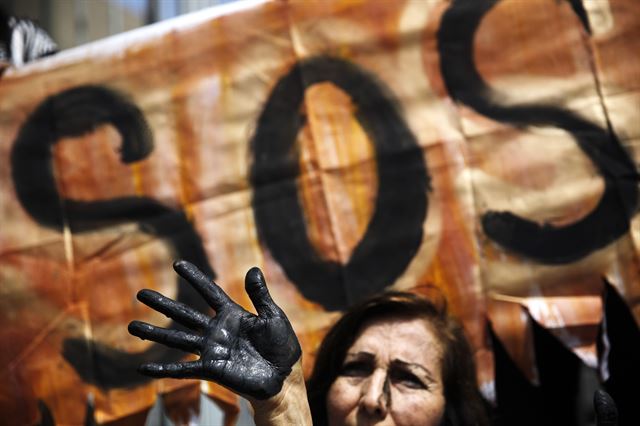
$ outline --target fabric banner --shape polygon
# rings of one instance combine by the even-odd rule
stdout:
[[[0,358],[0,414],[12,424],[32,424],[46,411],[60,424],[82,424],[88,397],[93,399],[99,423],[142,416],[160,393],[169,404],[197,401],[198,389],[217,399],[233,422],[235,396],[218,386],[194,381],[148,380],[134,371],[141,362],[179,360],[186,355],[128,335],[126,325],[135,318],[172,328],[176,325],[134,300],[138,290],[149,287],[205,311],[209,309],[171,269],[172,260],[184,257],[211,274],[232,298],[252,310],[243,286],[244,272],[255,264],[263,269],[274,299],[286,311],[303,345],[305,372],[310,372],[314,351],[326,330],[344,308],[390,287],[443,297],[462,320],[475,350],[480,382],[489,394],[493,377],[493,356],[487,333],[488,321],[516,364],[531,381],[537,380],[529,330],[531,320],[548,329],[590,367],[597,367],[596,338],[602,314],[603,277],[614,286],[640,321],[640,217],[638,213],[640,140],[640,2],[632,0],[585,2],[545,0],[272,1],[233,3],[76,48],[18,69],[8,68],[0,80]]]

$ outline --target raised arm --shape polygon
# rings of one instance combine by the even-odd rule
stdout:
[[[137,337],[150,340],[199,355],[199,360],[161,364],[151,363],[140,365],[139,372],[153,377],[194,378],[215,381],[249,400],[254,408],[255,421],[259,425],[311,424],[300,360],[301,350],[298,340],[285,314],[273,301],[268,291],[262,272],[257,268],[250,269],[245,276],[245,287],[258,315],[252,314],[230,299],[218,285],[191,263],[184,261],[174,262],[174,270],[195,288],[215,311],[215,317],[210,317],[184,304],[177,302],[151,290],[141,290],[137,296],[141,302],[189,328],[192,332],[169,330],[139,321],[129,323],[129,332]]]

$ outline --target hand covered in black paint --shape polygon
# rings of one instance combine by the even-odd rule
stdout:
[[[597,390],[594,394],[594,406],[596,414],[596,422],[597,426],[618,426],[618,413],[616,405],[614,401],[609,394],[601,390]]]
[[[159,293],[151,290],[141,290],[136,297],[143,303],[191,329],[201,331],[196,333],[165,329],[135,320],[129,324],[129,332],[135,336],[201,355],[198,360],[163,364],[153,363],[143,364],[138,370],[143,374],[155,377],[194,378],[212,380],[240,394],[257,399],[267,399],[279,392],[286,377],[290,374],[292,367],[300,357],[301,349],[296,336],[285,314],[272,300],[266,286],[262,272],[257,268],[249,269],[245,279],[245,288],[257,311],[257,316],[247,311],[228,297],[221,288],[190,262],[178,261],[174,263],[174,270],[195,288],[217,313],[211,318],[186,305],[165,297]]]

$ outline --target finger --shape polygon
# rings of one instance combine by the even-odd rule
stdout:
[[[275,303],[272,299],[266,285],[264,277],[260,269],[256,267],[252,267],[247,273],[245,277],[245,289],[249,296],[259,316],[270,318],[278,316],[284,316],[283,312]]]
[[[615,402],[609,394],[602,390],[597,390],[594,394],[594,406],[596,414],[596,422],[597,426],[618,426],[618,413]]]
[[[161,364],[159,363],[147,363],[142,365],[138,368],[138,372],[151,377],[160,378],[202,378],[203,374],[202,361],[198,360],[197,361],[179,362]]]
[[[223,306],[230,303],[233,303],[229,297],[226,294],[213,280],[191,263],[183,260],[180,260],[173,263],[174,269],[178,274],[192,285],[213,308],[217,311]]]
[[[206,328],[209,323],[209,317],[182,303],[173,300],[164,296],[158,292],[147,289],[143,289],[137,293],[137,299],[146,305],[174,320],[188,327],[195,328]]]
[[[140,321],[132,321],[128,327],[129,333],[142,339],[150,340],[175,348],[197,354],[199,355],[203,339],[199,336],[177,330],[171,330],[159,327]]]

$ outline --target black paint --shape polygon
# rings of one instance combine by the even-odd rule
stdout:
[[[587,13],[584,7],[583,0],[568,0],[573,10],[579,19],[585,30],[588,34],[591,34],[591,28]]]
[[[200,355],[199,360],[170,363],[145,363],[138,368],[141,373],[158,378],[195,378],[217,382],[238,394],[259,399],[267,399],[279,393],[285,380],[292,371],[292,367],[301,356],[301,348],[291,325],[285,314],[271,298],[262,272],[256,266],[248,271],[245,278],[245,289],[255,308],[258,315],[250,313],[231,299],[212,279],[188,261],[178,261],[174,263],[174,270],[193,286],[202,297],[215,311],[215,317],[210,319],[188,305],[178,304],[156,292],[142,291],[137,294],[140,301],[193,329],[186,332],[168,330],[139,321],[132,321],[127,329],[135,336]]]
[[[414,136],[403,119],[393,98],[375,77],[349,61],[326,56],[320,56],[298,62],[275,85],[258,120],[256,130],[251,142],[253,162],[251,167],[250,178],[254,191],[252,203],[260,240],[267,246],[275,260],[281,265],[289,279],[293,282],[307,299],[319,303],[328,310],[340,310],[394,283],[416,254],[422,240],[422,230],[427,212],[427,195],[429,180],[422,152]],[[315,83],[331,82],[350,96],[356,108],[356,117],[375,147],[379,187],[373,213],[364,235],[354,249],[347,263],[343,264],[323,259],[309,239],[296,181],[300,174],[296,138],[305,121],[301,111],[305,90]]]
[[[89,210],[95,216],[100,216],[100,209],[92,208],[96,203],[84,203],[71,200],[62,200],[59,195],[54,175],[51,148],[63,137],[78,137],[91,132],[101,125],[110,124],[114,126],[122,137],[121,159],[123,163],[131,163],[144,159],[153,149],[153,140],[151,132],[141,111],[129,99],[117,92],[100,86],[83,86],[67,90],[47,98],[31,113],[19,131],[11,152],[12,175],[18,199],[27,212],[40,224],[61,231],[64,225],[63,208],[70,217],[69,223],[74,231],[100,228],[112,220],[108,215],[103,215],[102,223],[97,224],[93,218],[84,219],[85,210]],[[106,201],[104,207],[111,207],[111,201]],[[76,209],[81,211],[73,217]],[[118,218],[114,218],[112,222],[118,222]]]
[[[48,97],[29,115],[19,132],[11,151],[11,165],[16,194],[24,209],[40,224],[61,231],[67,224],[73,233],[80,233],[129,222],[138,222],[141,231],[165,240],[171,249],[174,257],[190,259],[208,274],[214,276],[199,236],[182,211],[175,210],[147,197],[125,197],[87,202],[61,198],[57,188],[52,163],[52,147],[63,137],[77,137],[91,132],[101,125],[112,124],[122,137],[121,159],[125,164],[142,160],[153,151],[152,134],[141,111],[125,96],[111,89],[98,86],[80,86]],[[64,341],[63,355],[85,382],[105,388],[127,387],[144,383],[150,379],[134,372],[141,363],[177,361],[183,356],[181,352],[156,344],[139,353],[130,353],[112,348],[93,340],[71,338]],[[177,300],[205,311],[209,308],[190,286],[180,279],[178,285]],[[172,322],[169,329],[182,329],[179,324]]]
[[[489,238],[508,249],[542,263],[551,264],[562,264],[574,262],[611,243],[628,231],[630,221],[638,206],[638,182],[640,178],[635,165],[615,134],[571,112],[555,106],[535,104],[505,105],[500,102],[501,95],[486,85],[473,61],[473,40],[481,19],[498,2],[494,0],[454,0],[443,16],[438,33],[438,46],[441,57],[441,70],[449,95],[455,100],[472,108],[481,114],[514,127],[549,126],[560,128],[571,134],[584,154],[588,156],[605,182],[605,189],[596,207],[583,218],[565,226],[557,226],[547,223],[541,224],[515,215],[509,212],[489,211],[482,216],[482,228]]]

